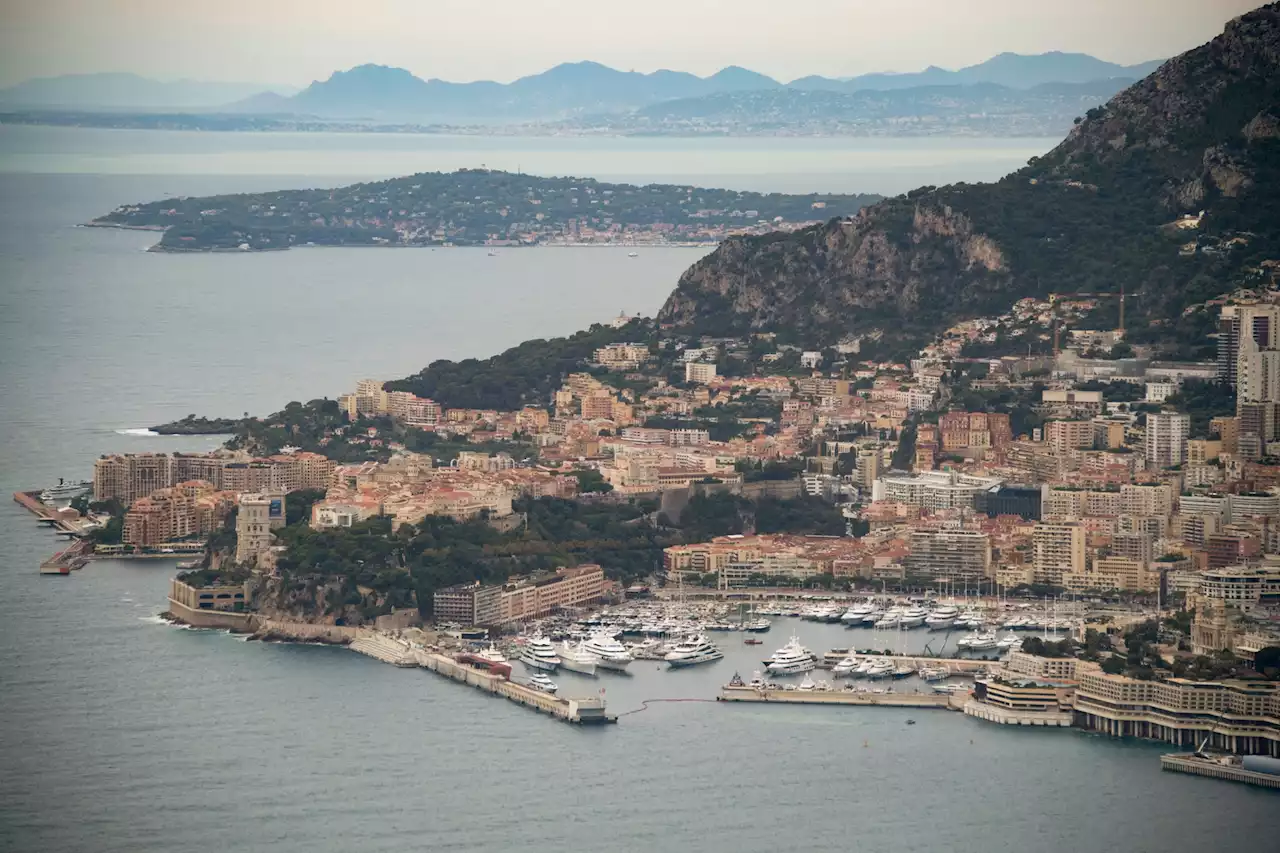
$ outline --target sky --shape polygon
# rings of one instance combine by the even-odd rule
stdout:
[[[565,61],[593,60],[625,70],[675,69],[707,75],[731,63],[787,80],[811,74],[842,76],[874,71],[915,71],[931,64],[954,69],[1005,52],[1079,51],[1124,64],[1171,56],[1213,38],[1227,20],[1259,5],[1259,0],[831,0],[797,3],[773,0],[277,0],[0,0],[0,86],[31,77],[123,70],[170,81],[180,78],[304,85],[337,70],[368,62],[404,67],[423,78],[512,80]]]

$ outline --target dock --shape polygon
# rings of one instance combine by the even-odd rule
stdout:
[[[837,690],[783,690],[761,689],[747,686],[739,687],[725,685],[721,690],[718,701],[733,702],[785,703],[796,704],[866,706],[937,709],[953,709],[951,697],[943,694],[889,693],[880,693]]]
[[[40,564],[39,571],[41,575],[67,575],[74,571],[82,568],[88,563],[93,551],[93,545],[85,540],[78,540],[64,551],[58,552]]]
[[[1224,756],[1220,758],[1205,757],[1194,753],[1161,755],[1160,761],[1162,770],[1244,783],[1256,786],[1280,790],[1280,775],[1260,772],[1244,769],[1239,759],[1233,756]]]
[[[604,697],[563,698],[509,681],[504,675],[492,673],[459,662],[443,654],[420,649],[415,651],[419,665],[455,681],[504,698],[566,722],[583,725],[617,723],[617,716],[606,714]]]
[[[486,670],[449,656],[384,634],[370,632],[351,641],[348,648],[384,662],[402,668],[424,668],[457,682],[500,697],[566,722],[579,725],[617,723],[617,717],[607,713],[604,697],[564,698],[508,680],[511,668],[504,664]]]

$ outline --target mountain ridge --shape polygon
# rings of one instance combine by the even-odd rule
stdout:
[[[659,321],[677,326],[738,332],[778,328],[819,342],[893,327],[896,339],[930,336],[958,318],[1006,310],[1018,298],[1061,292],[1128,292],[1133,338],[1178,342],[1187,307],[1224,292],[1280,260],[1280,6],[1275,2],[1231,21],[1216,39],[1169,61],[1083,118],[1057,147],[996,183],[922,188],[861,210],[857,215],[785,235],[729,240],[686,272],[659,313]],[[1179,228],[1175,219],[1205,210],[1197,228]]]

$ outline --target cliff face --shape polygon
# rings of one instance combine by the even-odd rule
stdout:
[[[1280,4],[1273,3],[1231,22],[1217,39],[1170,61],[1084,118],[1059,146],[998,183],[921,189],[867,208],[849,220],[837,220],[792,234],[728,240],[685,273],[659,314],[659,321],[708,332],[790,328],[813,340],[827,341],[870,328],[925,333],[963,316],[1003,310],[1018,298],[1055,292],[1118,291],[1122,284],[1135,296],[1130,308],[1154,318],[1176,312],[1183,295],[1203,297],[1207,289],[1222,291],[1260,259],[1280,256],[1276,198],[1280,198]],[[1179,214],[1207,211],[1199,230],[1189,233],[1167,227]]]

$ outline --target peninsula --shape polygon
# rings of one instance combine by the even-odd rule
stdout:
[[[332,189],[281,190],[276,192],[176,198],[121,206],[88,224],[164,232],[155,251],[276,250],[300,245],[363,246],[711,245],[731,236],[793,230],[837,217],[847,217],[881,198],[874,195],[811,194],[807,195],[766,194],[675,185],[611,184],[587,178],[535,176],[483,169],[426,173]]]

